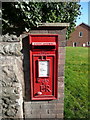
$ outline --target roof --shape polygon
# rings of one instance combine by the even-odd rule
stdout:
[[[90,25],[87,24],[82,22],[83,23],[81,23],[77,26],[76,27],[83,25],[84,25],[90,28]]]

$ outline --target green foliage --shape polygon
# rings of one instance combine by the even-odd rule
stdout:
[[[37,3],[31,2],[8,2],[10,3],[6,2],[8,3],[2,3],[2,6],[3,10],[2,8],[3,14],[2,16],[3,20],[3,30],[4,30],[11,26],[18,27],[22,29],[23,30],[28,30],[26,31],[30,30],[30,28],[34,26],[38,26],[38,23],[43,22],[54,22],[52,23],[56,22],[65,23],[63,22],[67,23],[71,23],[69,29],[68,27],[68,31],[67,35],[71,32],[75,25],[75,21],[77,17],[77,16],[81,14],[80,11],[80,5],[76,2],[60,2],[56,3],[50,2],[52,3],[46,2],[35,2]]]
[[[88,48],[77,47],[73,48],[71,47],[67,47],[66,50],[66,58],[65,75],[65,106],[64,110],[65,114],[65,118],[88,118]]]

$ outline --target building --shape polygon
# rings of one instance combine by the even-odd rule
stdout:
[[[78,47],[89,47],[90,45],[90,26],[84,23],[82,23],[76,27],[74,32],[71,33],[70,38],[67,42],[67,46]]]

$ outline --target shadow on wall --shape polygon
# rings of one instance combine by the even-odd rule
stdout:
[[[24,82],[25,86],[25,93],[24,100],[26,101],[30,101],[30,60],[29,53],[30,49],[29,40],[28,36],[24,38],[23,38],[22,42],[23,46],[23,51],[22,49],[23,55],[23,64],[24,76],[24,80],[25,84]]]

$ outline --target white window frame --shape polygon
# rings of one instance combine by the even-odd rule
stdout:
[[[88,41],[87,44],[87,46],[90,46],[90,41]]]
[[[77,42],[73,42],[73,47],[76,47],[77,46]],[[76,45],[75,46],[75,44],[76,44]]]
[[[79,37],[82,37],[83,36],[83,32],[79,32]]]

